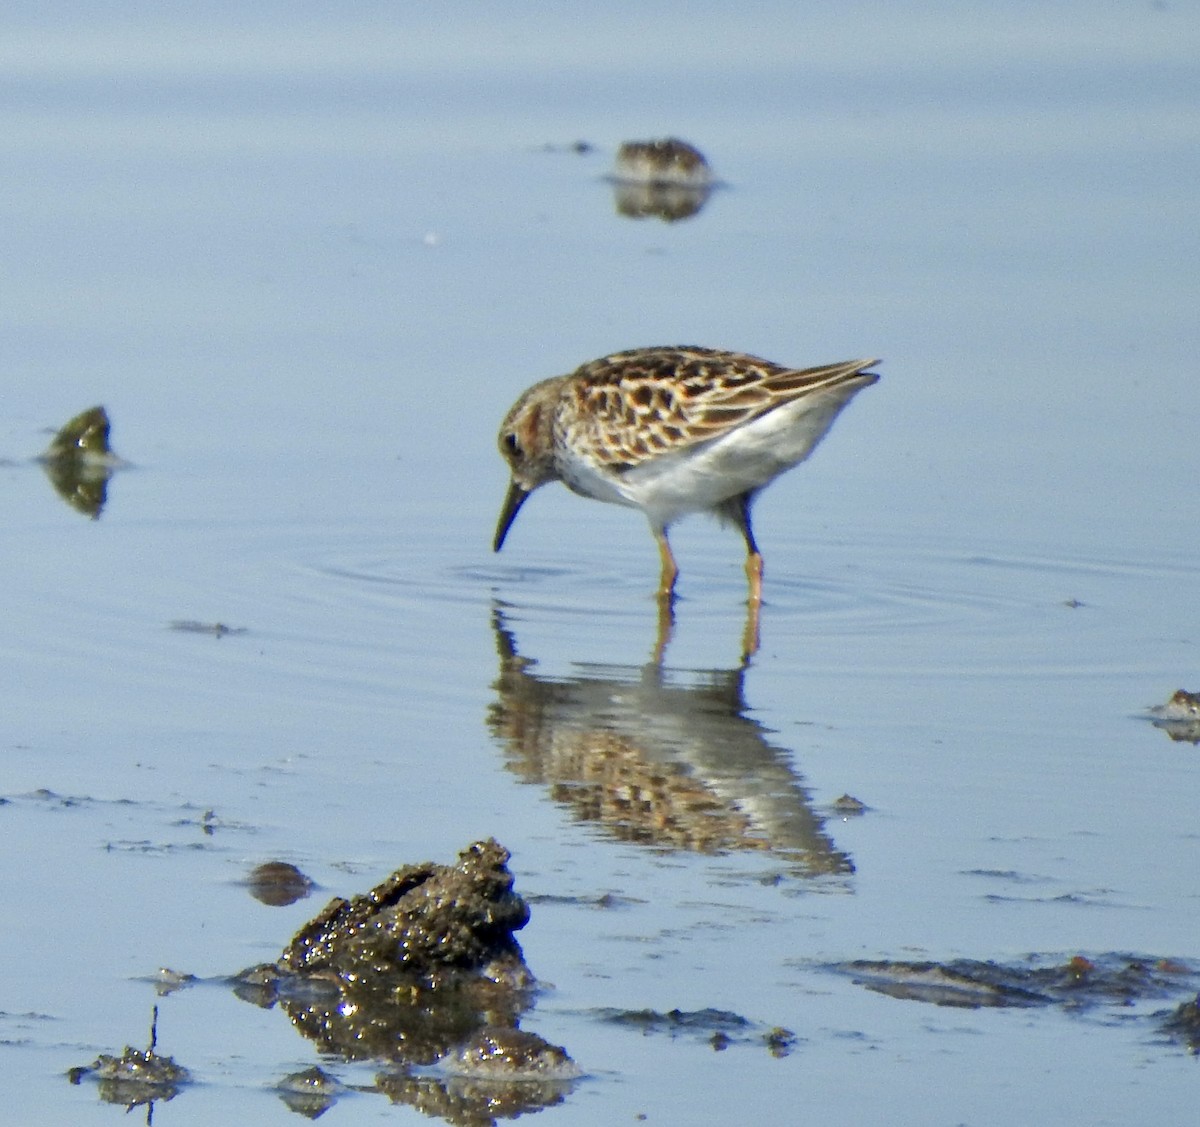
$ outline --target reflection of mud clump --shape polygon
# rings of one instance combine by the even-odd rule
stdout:
[[[489,1027],[481,1030],[459,1049],[448,1066],[450,1071],[457,1075],[478,1078],[510,1079],[517,1076],[530,1077],[542,1076],[557,1079],[577,1076],[580,1072],[563,1049],[549,1044],[535,1034],[508,1027]]]
[[[290,1110],[307,1118],[316,1119],[336,1103],[343,1088],[337,1079],[319,1067],[314,1067],[286,1076],[276,1087],[281,1099]]]
[[[505,1041],[496,1061],[490,1051],[484,1050],[475,1070],[459,1061],[451,1075],[442,1077],[401,1072],[380,1075],[375,1078],[378,1089],[394,1103],[410,1105],[429,1117],[443,1119],[452,1124],[490,1126],[500,1119],[509,1119],[563,1102],[580,1072],[563,1050],[549,1045],[536,1036],[508,1029],[505,1037],[529,1038],[528,1043],[517,1048]],[[489,1030],[480,1035],[480,1041],[495,1043],[495,1030]],[[476,1051],[468,1046],[460,1056]]]

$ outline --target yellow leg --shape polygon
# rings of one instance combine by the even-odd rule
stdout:
[[[664,530],[655,530],[654,534],[658,545],[661,561],[661,572],[658,596],[660,600],[673,600],[675,582],[678,575],[678,568]]]
[[[654,534],[660,552],[661,566],[660,584],[657,592],[658,612],[657,635],[653,658],[655,664],[661,664],[674,629],[674,590],[678,569],[664,530],[655,529]]]
[[[662,664],[667,647],[671,640],[675,623],[673,601],[669,598],[658,598],[658,616],[656,640],[652,658],[653,664],[658,665]]]
[[[747,618],[743,638],[743,658],[748,658],[758,651],[760,640],[760,618],[762,595],[763,562],[761,554],[756,551],[748,553],[745,569],[749,583],[749,594],[747,608]]]
[[[755,550],[747,555],[745,569],[749,584],[749,602],[755,606],[760,605],[762,597],[763,561],[761,554]]]

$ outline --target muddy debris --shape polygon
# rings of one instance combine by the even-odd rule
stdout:
[[[97,1082],[100,1098],[105,1102],[124,1106],[127,1111],[139,1106],[172,1100],[191,1079],[189,1071],[169,1057],[156,1052],[158,1009],[155,1005],[152,1017],[149,1046],[145,1051],[127,1045],[121,1055],[100,1054],[91,1065],[72,1068],[66,1073],[71,1084],[79,1085],[86,1079],[93,1079]]]
[[[1200,1055],[1200,993],[1195,998],[1181,1004],[1163,1018],[1160,1027],[1172,1040],[1183,1044],[1192,1055]]]
[[[565,143],[555,142],[546,142],[541,147],[541,152],[552,153],[565,153],[577,155],[586,155],[595,151],[596,145],[584,139],[579,139],[572,142]]]
[[[1163,704],[1149,708],[1148,713],[1155,727],[1165,732],[1172,741],[1200,744],[1200,693],[1192,693],[1180,688]]]
[[[581,1071],[561,1046],[552,1045],[536,1034],[509,1027],[488,1027],[479,1031],[450,1058],[446,1067],[451,1074],[480,1079],[546,1078],[557,1080],[577,1078]]]
[[[365,895],[334,899],[296,934],[277,962],[248,969],[235,978],[235,992],[245,1000],[264,1007],[280,1006],[298,1030],[323,1052],[349,1060],[378,1059],[411,1068],[437,1065],[463,1071],[464,1063],[474,1061],[473,1077],[489,1064],[489,1078],[502,1071],[507,1081],[545,1077],[552,1064],[557,1083],[574,1067],[566,1051],[518,1028],[519,1017],[531,1006],[536,982],[513,935],[529,921],[529,906],[514,890],[508,851],[493,840],[473,843],[452,866],[428,862],[405,866]],[[388,1095],[398,1099],[400,1090],[424,1100],[445,1078],[390,1076]]]
[[[316,1066],[285,1076],[275,1087],[284,1104],[293,1112],[312,1120],[318,1118],[333,1106],[345,1088],[333,1075]]]
[[[833,811],[844,818],[861,815],[871,810],[864,802],[847,793],[843,793],[832,804]]]
[[[71,419],[58,431],[47,449],[38,459],[55,490],[71,507],[93,519],[98,519],[107,500],[107,485],[114,471],[126,464],[113,453],[109,444],[110,420],[103,406],[96,406],[82,412]]]
[[[992,964],[967,960],[951,963],[855,960],[838,967],[852,976],[855,982],[873,991],[894,997],[946,1006],[969,1008],[1040,1005],[1049,1003],[1051,999],[1032,990],[1003,981],[1003,969]]]
[[[1181,988],[1194,988],[1199,976],[1195,968],[1178,960],[1145,958],[1116,954],[1092,956],[1077,955],[1065,960],[1046,961],[1036,956],[1019,965],[962,959],[943,963],[933,961],[859,960],[833,965],[830,969],[852,976],[854,981],[870,990],[898,998],[942,1006],[975,1009],[1001,1007],[1058,1007],[1071,1014],[1110,1013],[1114,1007],[1131,1008],[1178,993]],[[1162,1027],[1178,1039],[1189,1041],[1188,1003],[1180,1007]],[[1200,1024],[1192,1028],[1200,1036]]]
[[[458,983],[465,974],[511,988],[527,988],[533,984],[514,934],[529,922],[529,908],[513,888],[513,877],[507,866],[510,854],[494,840],[475,843],[460,854],[457,865],[448,866],[427,862],[403,867],[369,893],[349,900],[335,897],[317,917],[300,930],[283,953],[278,965],[283,973],[326,975],[353,982],[369,973],[384,975],[400,973],[427,987]]]
[[[309,896],[313,887],[313,881],[294,865],[279,860],[258,865],[249,874],[245,882],[252,897],[267,906],[280,907],[289,905]]]
[[[213,636],[218,639],[228,636],[246,634],[248,627],[233,627],[221,622],[208,623],[195,620],[185,620],[181,619],[171,621],[168,625],[169,629],[176,632],[204,634]]]
[[[693,1011],[674,1009],[664,1012],[650,1009],[626,1010],[605,1008],[593,1012],[602,1021],[639,1031],[645,1036],[664,1035],[673,1038],[684,1036],[707,1041],[715,1051],[722,1051],[734,1045],[765,1045],[774,1057],[787,1056],[799,1040],[792,1031],[780,1026],[769,1027],[760,1025],[737,1013],[710,1008]]]
[[[156,994],[161,997],[167,996],[177,991],[189,988],[198,982],[197,976],[189,973],[177,971],[168,967],[161,967],[149,978],[154,985]]]

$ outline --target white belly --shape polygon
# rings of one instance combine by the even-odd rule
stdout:
[[[610,483],[610,491],[620,495],[606,498],[643,509],[653,525],[661,527],[688,513],[711,510],[728,499],[762,488],[777,476],[806,459],[827,432],[840,411],[859,388],[854,386],[816,397],[803,397],[784,405],[705,444],[674,454],[659,455],[630,469]]]

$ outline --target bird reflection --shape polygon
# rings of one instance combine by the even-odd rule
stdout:
[[[99,517],[107,500],[107,484],[115,469],[124,464],[112,451],[109,444],[110,421],[104,407],[98,406],[84,411],[70,420],[58,431],[47,450],[38,459],[59,496],[73,508],[94,520]]]
[[[700,212],[713,192],[713,185],[693,186],[630,183],[617,181],[613,183],[614,207],[617,214],[625,218],[638,219],[657,218],[669,223],[691,218]]]
[[[535,661],[521,655],[498,607],[492,618],[499,658],[496,701],[489,707],[488,727],[504,748],[506,766],[524,781],[546,785],[553,799],[616,839],[661,848],[711,853],[750,849],[782,854],[805,875],[852,873],[850,857],[836,849],[784,749],[770,745],[765,728],[746,716],[743,689],[746,662],[735,668],[672,674],[656,661],[641,668],[615,665],[576,665],[577,675],[553,679],[537,675]]]

